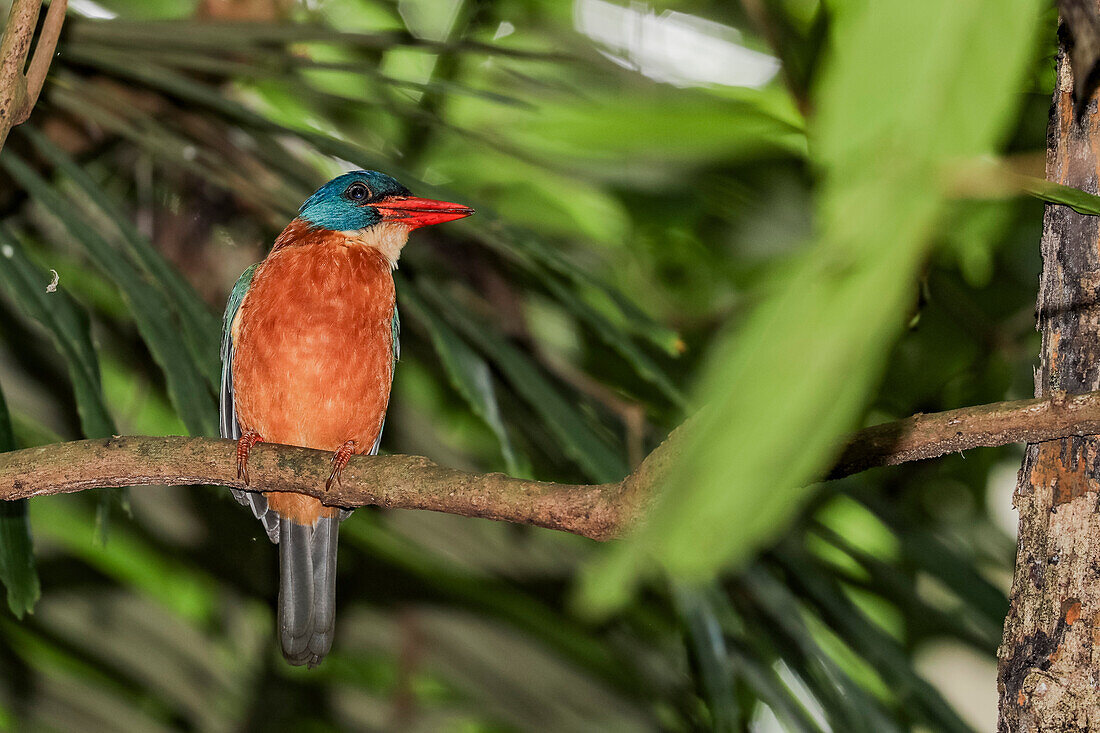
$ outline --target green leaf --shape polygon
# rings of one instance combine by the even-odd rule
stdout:
[[[8,607],[17,618],[22,618],[25,613],[32,612],[35,603],[40,597],[40,586],[34,559],[33,548],[27,511],[28,499],[11,501],[0,501],[0,580],[6,589]],[[0,452],[12,451],[16,448],[9,411],[2,391],[0,391]]]
[[[19,619],[26,613],[33,612],[34,605],[41,596],[39,580],[35,563],[28,514],[28,499],[0,502],[0,580],[6,589],[8,609]]]
[[[50,142],[46,136],[30,125],[24,125],[17,129],[29,138],[36,148],[74,182],[117,228],[131,256],[157,283],[170,300],[181,321],[185,338],[195,362],[199,364],[212,389],[220,389],[220,324],[195,291],[138,230],[96,182],[62,150]]]
[[[312,41],[371,50],[385,50],[402,46],[426,47],[435,50],[469,50],[484,54],[514,55],[524,57],[549,57],[548,54],[531,53],[471,42],[448,44],[434,44],[414,37],[406,32],[357,33],[340,31],[317,23],[292,23],[205,21],[166,21],[154,22],[119,19],[108,22],[94,21],[73,22],[71,32],[74,42],[99,40],[114,47],[139,48],[146,46],[182,49],[204,48],[222,52],[239,47],[246,51],[278,44],[302,43]]]
[[[627,333],[612,323],[599,312],[580,299],[574,292],[551,274],[541,280],[559,302],[589,326],[604,343],[613,349],[633,367],[638,376],[657,387],[663,395],[679,408],[684,409],[688,406],[683,394],[671,381],[663,370],[633,342]]]
[[[949,543],[928,530],[908,526],[889,501],[875,499],[867,504],[884,522],[891,525],[901,538],[900,551],[906,564],[926,572],[967,602],[975,620],[994,625],[999,629],[1009,609],[1009,602],[1004,590],[991,583],[978,569],[980,564],[969,547],[964,550]]]
[[[1088,193],[1080,189],[1034,177],[1021,177],[1022,186],[1027,193],[1040,200],[1050,203],[1068,206],[1078,213],[1088,215],[1100,215],[1100,196]]]
[[[109,544],[90,542],[93,537],[87,515],[70,502],[52,501],[35,503],[32,509],[40,536],[61,546],[73,556],[81,559],[90,566],[121,583],[140,591],[182,617],[199,622],[207,622],[214,617],[221,594],[216,581],[207,574],[201,572],[175,553],[164,553],[127,526],[114,530]]]
[[[467,128],[490,134],[501,146],[522,149],[526,155],[586,169],[589,174],[634,185],[673,166],[694,161],[738,161],[805,156],[807,143],[803,122],[784,91],[775,87],[734,91],[741,99],[720,99],[702,90],[653,86],[644,94],[581,100],[563,99],[558,103],[535,108],[487,106],[472,100],[456,100],[451,114]]]
[[[118,432],[115,423],[108,410],[103,393],[98,358],[91,340],[89,319],[86,312],[65,292],[64,283],[59,283],[57,292],[47,293],[45,289],[51,274],[33,264],[27,257],[21,245],[4,226],[0,224],[0,260],[5,264],[0,269],[0,282],[4,283],[21,309],[48,330],[55,346],[65,359],[68,369],[82,431],[86,438],[107,437]],[[111,508],[117,504],[129,513],[127,489],[99,489],[96,522],[99,540],[105,542]]]
[[[857,563],[857,571],[866,575],[866,579],[859,587],[887,600],[910,616],[918,616],[947,635],[952,635],[979,648],[995,648],[999,640],[1005,612],[1001,613],[993,624],[976,602],[972,603],[970,594],[959,596],[967,599],[970,613],[958,614],[944,611],[922,599],[911,576],[894,565],[854,547],[847,538],[824,526],[815,528],[816,534],[807,536],[807,547],[816,548],[816,555],[828,561],[833,554]],[[924,568],[932,577],[941,580],[940,564],[924,561]],[[962,563],[964,558],[940,556],[937,560],[949,560]],[[1002,606],[1007,612],[1007,602],[1002,594]],[[823,540],[820,545],[813,541],[819,537]],[[914,564],[921,564],[921,559],[914,558]],[[977,589],[979,593],[984,589],[980,584]]]
[[[56,292],[46,293],[46,287],[50,280],[50,273],[36,266],[29,260],[20,243],[6,227],[0,224],[0,280],[20,309],[43,326],[49,333],[55,346],[66,361],[83,434],[88,438],[107,437],[117,432],[114,421],[109,413],[102,390],[99,361],[91,339],[88,315],[65,291],[65,283],[60,281]]]
[[[169,69],[145,61],[140,65],[131,64],[128,53],[113,53],[86,58],[105,71],[146,85],[163,93],[210,110],[226,119],[256,130],[292,135],[314,146],[321,152],[357,162],[369,162],[375,167],[383,167],[399,175],[393,164],[384,165],[378,154],[359,146],[304,127],[292,128],[274,121],[224,95],[216,88]],[[404,176],[411,180],[413,176]]]
[[[880,701],[883,685],[876,672],[846,646],[843,638],[836,639],[831,649],[825,645],[829,640],[808,625],[819,620],[804,611],[801,601],[787,586],[792,582],[781,583],[758,564],[746,570],[739,582],[739,594],[754,605],[744,615],[748,624],[743,634],[748,643],[756,645],[765,641],[773,645],[785,663],[797,674],[823,708],[833,730],[891,733],[899,731]],[[789,571],[795,576],[807,570],[800,566],[792,566]],[[837,648],[849,660],[836,658]],[[818,567],[808,572],[822,572]]]
[[[429,318],[445,318],[467,339],[491,359],[515,392],[535,410],[558,441],[565,453],[579,465],[591,479],[600,482],[619,480],[626,472],[625,460],[585,420],[581,414],[539,370],[525,356],[497,334],[463,317],[433,289],[418,287],[414,290],[406,286],[401,290],[405,300],[418,299],[421,308]]]
[[[89,226],[69,200],[55,190],[20,158],[8,151],[0,160],[3,166],[50,215],[58,219],[76,240],[85,248],[92,259],[114,282],[127,301],[136,325],[153,357],[165,375],[169,396],[188,430],[195,435],[217,435],[216,412],[212,389],[181,339],[179,326],[165,294],[121,252],[115,248],[97,231]]]
[[[4,396],[2,391],[0,391],[0,452],[8,452],[16,449],[15,437],[11,419]]]
[[[1034,41],[1038,0],[933,1],[918,3],[850,3],[835,9],[830,52],[818,83],[813,156],[821,177],[816,239],[767,285],[763,298],[744,320],[728,329],[708,356],[696,402],[705,406],[683,437],[679,455],[644,525],[583,576],[582,595],[592,609],[605,610],[622,602],[641,574],[658,562],[683,579],[707,579],[725,565],[741,563],[780,531],[809,494],[808,485],[826,470],[844,434],[854,428],[880,378],[889,349],[902,330],[946,195],[940,171],[948,161],[992,154],[1015,110],[1018,86]]]
[[[697,665],[708,707],[711,713],[710,730],[731,733],[740,729],[741,713],[734,694],[734,680],[726,643],[714,610],[711,606],[711,596],[716,589],[696,589],[677,583],[673,588],[673,596],[685,627],[688,645]]]
[[[246,197],[258,207],[266,211],[270,226],[281,226],[300,199],[286,183],[301,174],[303,169],[286,169],[288,157],[286,150],[277,146],[262,134],[252,135],[265,162],[279,173],[279,186],[267,181],[261,185],[221,156],[199,145],[197,141],[174,132],[169,120],[149,114],[137,107],[127,106],[124,98],[113,98],[109,90],[90,95],[75,84],[54,91],[51,95],[52,103],[132,142],[152,158],[175,169],[191,173],[235,196]]]
[[[442,365],[455,389],[466,401],[472,410],[492,431],[496,437],[508,472],[512,475],[519,475],[519,465],[505,425],[501,416],[488,363],[440,319],[431,317],[424,312],[415,297],[401,299],[404,307],[417,317],[426,328]]]
[[[727,643],[731,662],[762,702],[770,707],[774,713],[787,727],[792,733],[818,733],[823,730],[811,717],[797,694],[788,689],[772,668],[765,663],[759,650],[736,640]]]
[[[901,645],[861,611],[841,590],[830,575],[803,554],[782,557],[785,565],[790,568],[801,567],[805,571],[792,574],[792,581],[799,594],[815,604],[822,618],[871,665],[888,684],[906,708],[921,716],[936,730],[964,732],[970,730],[935,688],[920,676],[914,669]]]
[[[533,233],[510,226],[505,222],[491,217],[473,232],[480,241],[509,259],[517,262],[538,279],[560,277],[570,284],[575,292],[569,294],[570,300],[587,291],[605,300],[618,309],[625,330],[634,335],[645,339],[672,356],[679,356],[682,346],[682,340],[677,332],[653,320],[625,295],[597,278],[585,269],[563,255],[559,248]]]
[[[640,684],[608,649],[606,643],[570,616],[563,616],[513,582],[492,577],[486,577],[436,554],[398,532],[375,516],[359,512],[340,528],[351,543],[430,587],[457,605],[496,619],[542,640],[547,646],[608,683],[636,688]]]

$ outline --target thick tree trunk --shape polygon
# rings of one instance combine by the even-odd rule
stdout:
[[[1020,514],[1015,574],[999,657],[1000,731],[1100,731],[1100,442],[1098,438],[1073,438],[1028,446],[1013,501]],[[1077,393],[1100,388],[1100,218],[1080,215],[1066,207],[1047,205],[1041,246],[1043,266],[1038,303],[1038,322],[1042,335],[1041,369],[1036,373],[1036,394]],[[1052,180],[1096,193],[1100,163],[1100,118],[1093,100],[1079,120],[1074,117],[1071,68],[1064,50],[1059,55],[1057,80],[1048,135],[1047,176]]]

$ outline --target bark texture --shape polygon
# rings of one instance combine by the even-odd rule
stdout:
[[[691,427],[691,420],[676,430],[622,481],[603,485],[573,485],[518,479],[499,474],[472,474],[439,466],[424,457],[404,456],[355,456],[342,474],[342,481],[329,490],[323,488],[331,468],[330,453],[262,442],[253,451],[249,461],[252,484],[248,488],[236,475],[236,441],[203,438],[119,436],[57,444],[0,453],[0,501],[107,487],[170,484],[205,484],[307,494],[333,506],[352,507],[374,505],[392,508],[421,509],[541,526],[602,540],[623,535],[639,520],[670,470]],[[1072,396],[1057,391],[1048,398],[997,403],[930,414],[922,414],[858,431],[850,438],[828,478],[836,478],[871,468],[931,458],[968,449],[1100,434],[1100,395],[1099,391]]]
[[[439,466],[426,458],[415,456],[355,456],[343,471],[340,482],[327,491],[324,484],[331,471],[331,452],[267,443],[258,444],[248,457],[251,486],[246,486],[236,473],[236,441],[176,436],[154,437],[119,436],[106,439],[85,440],[0,453],[0,498],[9,499],[78,491],[90,488],[147,485],[215,484],[235,488],[308,494],[331,506],[352,507],[367,505],[428,510],[549,527],[597,539],[607,539],[619,530],[637,510],[622,483],[584,486],[525,480],[497,473],[472,474]]]
[[[1028,447],[1013,502],[1020,514],[1015,574],[999,657],[1000,731],[1100,731],[1100,480],[1100,439],[1075,437]],[[1038,326],[1042,333],[1041,367],[1036,374],[1036,396],[1058,391],[1080,393],[1100,388],[1100,218],[1080,215],[1065,206],[1047,205],[1041,246],[1043,265],[1038,302]],[[1048,135],[1047,175],[1050,180],[1096,193],[1100,163],[1100,121],[1095,100],[1085,106],[1079,119],[1075,117],[1071,68],[1064,49],[1059,53],[1057,81]]]

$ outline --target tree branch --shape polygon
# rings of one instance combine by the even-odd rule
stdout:
[[[636,470],[620,482],[600,485],[572,485],[513,478],[498,473],[474,474],[439,466],[426,458],[400,455],[354,457],[342,474],[342,484],[327,492],[323,487],[331,467],[329,452],[261,443],[252,452],[249,464],[254,486],[269,491],[292,491],[311,495],[331,505],[350,507],[370,505],[406,509],[421,509],[547,527],[603,541],[620,536],[638,520],[693,425],[689,420],[648,456]],[[120,437],[69,442],[0,453],[0,499],[14,499],[118,486],[209,484],[246,489],[236,475],[235,442],[227,440],[172,436],[164,437]],[[1074,396],[1058,393],[1050,398],[996,403],[926,415],[922,414],[861,430],[850,438],[828,478],[837,478],[872,468],[931,458],[978,447],[991,447],[1020,442],[1037,443],[1066,437],[1100,434],[1100,391]]]
[[[854,433],[827,478],[836,479],[876,467],[898,465],[908,462],[933,458],[978,447],[994,447],[1017,443],[1039,443],[1060,438],[1100,434],[1100,391],[1071,396],[1059,391],[1046,398],[994,403],[929,414],[919,414],[900,420],[870,427]]]
[[[19,114],[15,117],[13,125],[20,125],[28,119],[37,101],[53,58],[67,9],[68,0],[53,0],[48,8],[39,37],[25,75],[26,83],[26,96]]]
[[[68,0],[53,0],[48,9],[31,62],[24,74],[24,68],[39,15],[42,0],[14,0],[0,42],[0,147],[2,147],[11,128],[26,121],[36,103],[54,54],[67,8]]]
[[[610,539],[624,523],[621,513],[621,484],[579,486],[517,479],[497,473],[473,474],[438,466],[427,458],[400,455],[354,457],[342,473],[341,483],[328,492],[323,488],[331,469],[331,453],[262,442],[253,449],[248,462],[253,488],[261,486],[268,491],[291,491],[311,495],[331,505],[350,507],[370,505],[410,509],[421,509],[528,524],[568,531],[597,539]],[[79,491],[92,488],[149,485],[211,484],[237,488],[247,488],[236,474],[236,442],[231,440],[174,436],[160,437],[125,436],[48,445],[0,454],[0,498],[9,499]]]

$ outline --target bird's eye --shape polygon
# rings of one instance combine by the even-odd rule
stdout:
[[[370,189],[363,183],[356,182],[350,185],[345,192],[345,196],[352,201],[362,201],[368,199],[371,195]]]

